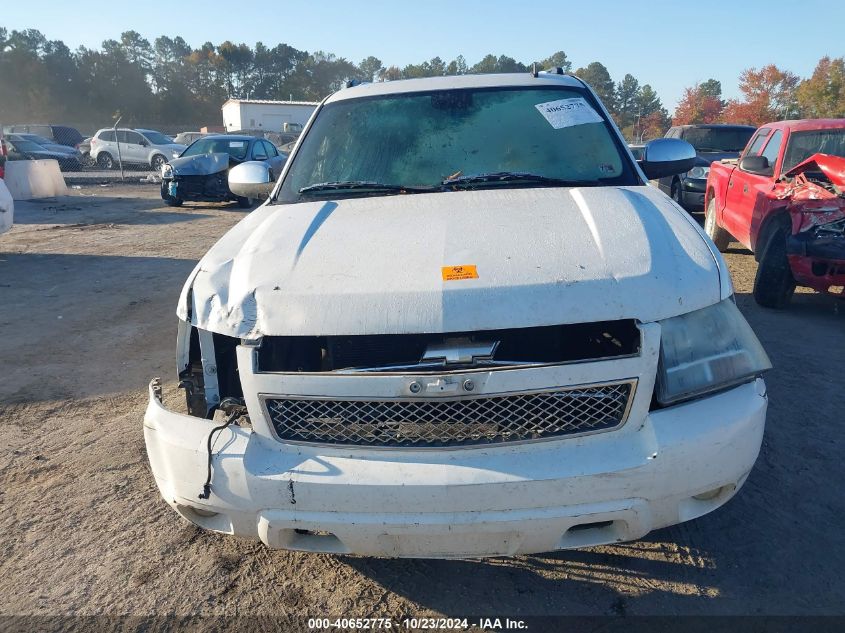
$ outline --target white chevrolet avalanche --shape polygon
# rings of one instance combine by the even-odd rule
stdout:
[[[652,141],[637,164],[605,109],[590,88],[574,77],[554,72],[433,78],[351,86],[328,97],[315,111],[276,184],[259,162],[233,168],[229,184],[239,195],[270,198],[214,244],[187,280],[178,305],[177,374],[187,396],[187,414],[163,407],[160,381],[153,380],[143,427],[151,468],[164,499],[184,518],[208,530],[259,539],[272,548],[393,557],[469,557],[525,554],[638,539],[650,531],[699,517],[726,503],[746,481],[760,449],[768,403],[762,373],[771,367],[767,356],[735,304],[729,272],[718,251],[691,217],[646,180],[690,169],[695,151],[677,138]]]

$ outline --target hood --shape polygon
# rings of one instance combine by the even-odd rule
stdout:
[[[709,167],[712,162],[718,162],[727,159],[735,159],[739,157],[739,152],[702,152],[698,151],[696,156],[695,163],[698,166]]]
[[[821,171],[829,179],[832,184],[841,189],[845,187],[845,158],[828,154],[816,153],[811,156],[783,174],[786,177],[796,176],[807,171]]]
[[[208,175],[229,169],[229,153],[223,153],[201,154],[173,159],[169,161],[175,175],[181,175],[185,176],[194,175]]]
[[[718,263],[699,227],[655,187],[550,188],[471,191],[362,198],[259,207],[220,239],[201,260],[185,286],[177,312],[185,320],[190,295],[192,323],[198,327],[234,337],[253,338],[264,335],[339,335],[440,332],[535,326],[631,318],[649,322],[701,308],[720,301],[723,288]]]

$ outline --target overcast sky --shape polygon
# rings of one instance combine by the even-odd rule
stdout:
[[[80,45],[95,47],[127,30],[135,29],[152,42],[158,35],[181,36],[191,45],[229,40],[253,45],[259,40],[270,46],[283,42],[305,51],[323,50],[356,62],[372,54],[388,65],[402,66],[440,56],[446,63],[461,53],[471,66],[488,53],[504,54],[524,62],[545,58],[557,50],[564,50],[576,68],[597,60],[605,64],[616,82],[629,72],[643,84],[651,84],[671,113],[686,86],[712,78],[721,81],[726,98],[738,96],[737,79],[743,68],[774,63],[803,77],[810,75],[820,56],[845,56],[842,26],[845,21],[845,2],[806,0],[800,3],[771,1],[647,2],[535,2],[524,8],[527,3],[495,0],[338,1],[226,0],[179,0],[135,2],[84,0],[69,3],[64,0],[16,2],[5,0],[0,15],[0,25],[10,29],[37,28],[50,39],[60,39],[73,49]]]

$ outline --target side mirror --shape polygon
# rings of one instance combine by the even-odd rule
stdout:
[[[143,147],[145,147],[149,146],[149,144],[146,140],[142,140],[138,143]]]
[[[763,156],[747,156],[740,161],[739,168],[743,171],[759,175],[769,176],[773,175],[773,168],[769,163],[767,157]]]
[[[237,196],[256,199],[267,199],[275,186],[275,182],[271,177],[270,169],[265,163],[256,161],[250,161],[239,164],[230,169],[228,179],[229,189]]]
[[[649,180],[686,172],[694,166],[696,158],[696,151],[691,144],[680,139],[670,138],[660,138],[648,142],[643,149],[643,158],[637,162]]]

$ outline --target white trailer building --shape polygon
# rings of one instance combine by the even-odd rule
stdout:
[[[282,132],[285,122],[304,126],[312,113],[319,104],[315,102],[236,99],[229,99],[222,105],[222,110],[224,125],[227,132],[258,129],[274,132]]]

